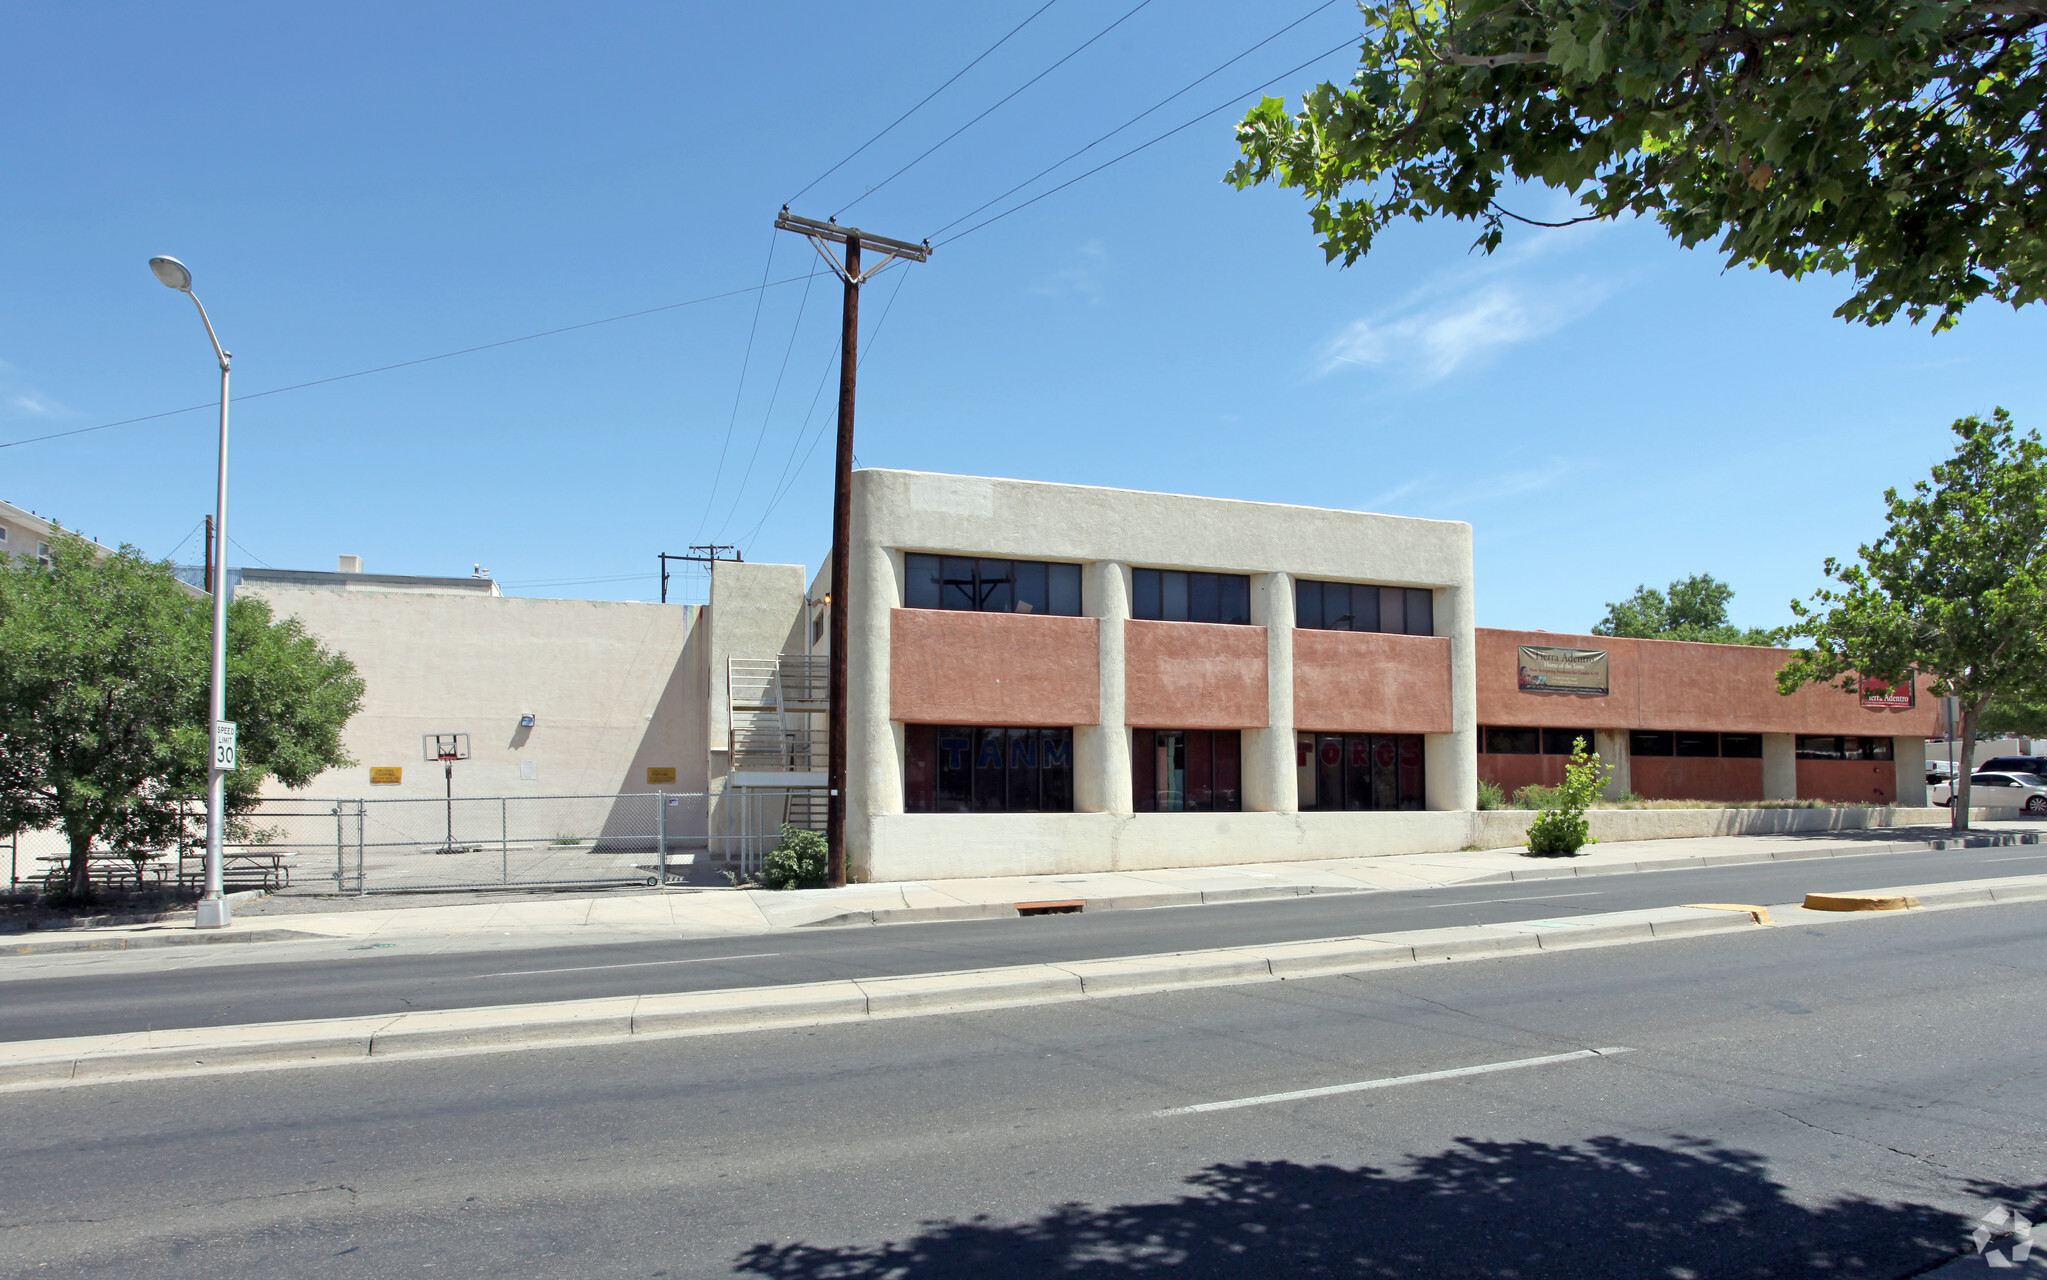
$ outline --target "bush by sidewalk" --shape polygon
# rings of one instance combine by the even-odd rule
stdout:
[[[781,842],[763,858],[760,880],[768,888],[775,890],[821,888],[826,885],[828,869],[828,849],[824,834],[783,824]]]

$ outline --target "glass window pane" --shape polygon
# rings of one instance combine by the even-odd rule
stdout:
[[[1213,770],[1212,733],[1208,731],[1188,731],[1186,735],[1186,809],[1193,811],[1208,811],[1213,809]]]
[[[1630,754],[1638,756],[1671,756],[1673,752],[1673,734],[1663,731],[1633,730],[1630,735]]]
[[[1014,607],[1013,566],[1009,561],[982,558],[979,562],[979,607],[982,611],[997,612],[1012,612]]]
[[[973,729],[951,726],[939,726],[937,730],[937,796],[935,808],[939,812],[966,812],[971,809],[974,735]]]
[[[1043,562],[1015,562],[1013,566],[1015,613],[1047,614],[1049,610],[1047,567]]]
[[[1410,588],[1405,591],[1406,620],[1406,633],[1416,635],[1433,635],[1433,590]]]
[[[1082,612],[1081,565],[1053,563],[1047,566],[1048,584],[1048,611],[1057,616],[1080,616]]]
[[[1073,811],[1072,788],[1072,729],[1063,727],[1038,730],[1041,773],[1041,810],[1047,812],[1069,812]]]
[[[1295,584],[1296,608],[1296,627],[1303,629],[1321,629],[1323,625],[1323,602],[1324,584],[1318,581],[1297,580]]]
[[[1400,797],[1398,781],[1398,748],[1395,736],[1376,735],[1371,738],[1372,748],[1372,809],[1391,811],[1400,808]]]
[[[1343,778],[1344,810],[1364,810],[1373,808],[1372,764],[1372,738],[1368,735],[1347,735],[1343,740],[1345,747],[1345,760]]]
[[[1006,784],[1007,730],[1000,728],[981,728],[973,731],[975,740],[973,765],[972,806],[976,812],[1001,812],[1005,805],[1007,797]]]
[[[1034,728],[1009,728],[1007,732],[1008,741],[1007,812],[1038,812],[1040,807],[1039,731]]]
[[[1487,727],[1483,732],[1483,750],[1490,754],[1539,754],[1540,738],[1537,730],[1531,728],[1509,727]]]
[[[1864,742],[1865,760],[1893,760],[1893,740],[1888,737],[1865,737]]]
[[[1316,744],[1314,735],[1306,733],[1298,733],[1296,745],[1297,805],[1302,812],[1318,810]]]
[[[936,811],[937,727],[927,725],[908,725],[905,730],[905,809],[911,813],[928,813]]]
[[[907,607],[933,609],[940,607],[940,558],[934,555],[912,554],[905,557],[905,602]]]
[[[1241,785],[1241,739],[1239,731],[1214,731],[1213,738],[1213,765],[1214,809],[1219,812],[1239,812],[1242,806]]]
[[[1244,575],[1220,575],[1221,600],[1219,621],[1226,624],[1246,625],[1250,623],[1249,608],[1249,577]]]
[[[1212,573],[1191,573],[1189,577],[1189,598],[1188,621],[1215,623],[1220,621],[1220,586],[1219,575]]]
[[[1132,758],[1133,805],[1135,812],[1155,812],[1157,807],[1156,786],[1155,734],[1150,729],[1138,729],[1133,733]]]
[[[1133,596],[1132,613],[1134,618],[1150,620],[1162,619],[1161,573],[1156,569],[1135,569],[1133,573]]]
[[[1344,738],[1340,735],[1322,734],[1317,737],[1316,755],[1317,789],[1320,800],[1318,807],[1324,810],[1339,810],[1344,809],[1342,777],[1344,762]]]
[[[1378,592],[1379,600],[1379,613],[1377,630],[1386,633],[1399,634],[1406,632],[1405,609],[1405,589],[1394,587],[1381,587]]]
[[[1717,757],[1719,753],[1718,734],[1711,733],[1680,732],[1675,735],[1675,755],[1681,757]]]
[[[1720,737],[1721,754],[1722,758],[1740,758],[1759,759],[1762,755],[1762,736],[1757,734],[1744,734],[1722,733]]]
[[[970,558],[948,556],[942,559],[942,575],[940,609],[972,611],[977,608],[975,581],[975,562]]]
[[[1424,741],[1422,735],[1401,735],[1398,739],[1400,761],[1399,770],[1399,808],[1406,810],[1422,810],[1425,806],[1425,754]]]
[[[1324,583],[1322,587],[1323,595],[1323,629],[1343,631],[1355,630],[1355,617],[1352,605],[1353,590],[1347,583]]]
[[[1541,754],[1569,756],[1576,740],[1582,739],[1588,753],[1594,751],[1594,731],[1587,729],[1542,729],[1541,734]]]
[[[1189,573],[1165,570],[1161,575],[1162,615],[1163,620],[1180,621],[1189,621]]]
[[[1796,738],[1795,753],[1797,758],[1814,759],[1842,759],[1842,745],[1840,737],[1828,736],[1806,736],[1802,735]]]
[[[1186,733],[1179,731],[1160,731],[1155,734],[1156,803],[1159,812],[1180,812],[1186,808]]]

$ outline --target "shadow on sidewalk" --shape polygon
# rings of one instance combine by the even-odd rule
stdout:
[[[1408,1158],[1399,1172],[1273,1161],[1214,1165],[1187,1179],[1195,1190],[1168,1202],[1097,1207],[1068,1203],[1033,1221],[1006,1225],[983,1218],[927,1223],[914,1238],[867,1247],[759,1244],[735,1259],[736,1272],[788,1280],[1002,1280],[1057,1276],[1093,1280],[1129,1276],[1252,1278],[1311,1276],[1574,1280],[1605,1276],[1693,1280],[1705,1277],[1910,1276],[1972,1248],[1967,1234],[1995,1201],[2029,1211],[2037,1192],[1976,1185],[1983,1209],[1964,1214],[1923,1204],[1888,1203],[1852,1196],[1811,1207],[1795,1202],[1767,1175],[1762,1157],[1698,1140],[1677,1139],[1666,1148],[1603,1136],[1578,1145],[1462,1140],[1440,1154]]]

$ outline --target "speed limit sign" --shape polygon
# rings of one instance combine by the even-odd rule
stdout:
[[[215,723],[213,736],[214,750],[213,769],[229,773],[237,769],[237,723],[223,720]]]

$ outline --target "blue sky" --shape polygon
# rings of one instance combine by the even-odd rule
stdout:
[[[223,4],[26,6],[6,16],[0,239],[10,253],[0,304],[0,443],[208,402],[217,376],[195,315],[145,270],[152,252],[184,258],[232,351],[239,396],[787,279],[770,289],[236,404],[231,562],[330,570],[341,552],[384,572],[463,575],[480,562],[518,594],[654,599],[654,553],[737,540],[749,559],[816,563],[828,539],[832,353],[838,292],[801,240],[770,231],[775,209],[1040,6],[1023,4],[828,6],[366,4],[336,9]],[[1481,624],[1579,630],[1637,584],[1708,571],[1734,584],[1736,621],[1765,626],[1878,526],[1882,488],[1908,484],[1948,450],[1950,420],[2001,405],[2042,426],[2042,313],[1978,307],[1955,332],[1851,327],[1831,317],[1847,285],[1734,271],[1642,224],[1515,232],[1498,255],[1472,256],[1468,225],[1400,226],[1357,268],[1325,266],[1295,194],[1227,188],[1234,109],[876,280],[865,297],[860,462],[1467,519],[1476,529]],[[910,240],[940,229],[1309,11],[1312,2],[1256,6],[1156,0],[841,217]],[[0,496],[98,537],[193,561],[212,486],[212,418],[203,411],[0,450]],[[1059,0],[924,109],[796,202],[796,213],[831,215],[1130,10],[1135,1]],[[1336,3],[1018,198],[1108,158],[1345,41],[1357,13]],[[1289,96],[1352,65],[1341,52],[1284,81]],[[1534,191],[1521,212],[1565,211],[1558,195]]]

